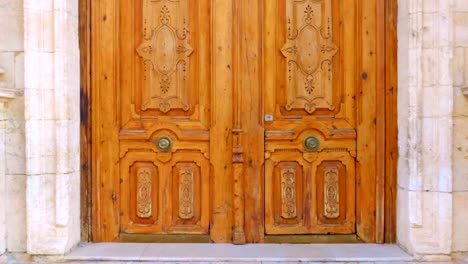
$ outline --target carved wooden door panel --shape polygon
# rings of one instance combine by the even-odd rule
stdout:
[[[378,44],[378,15],[384,1],[300,0],[91,0],[92,55],[91,66],[93,241],[121,241],[123,235],[134,234],[170,235],[183,234],[205,235],[215,242],[258,243],[265,241],[265,235],[304,234],[356,234],[365,241],[376,242],[377,204],[378,191],[375,174],[384,167],[378,165],[377,158],[384,159],[377,151],[377,115],[379,92],[378,67],[383,45]]]
[[[212,103],[229,97],[222,90],[214,93],[213,87],[223,87],[217,83],[225,80],[224,69],[217,69],[218,77],[212,78],[211,73],[227,57],[221,50],[217,59],[212,59],[212,46],[215,42],[212,37],[211,0],[123,0],[119,1],[105,0],[93,3],[92,13],[93,21],[93,93],[93,174],[95,178],[94,229],[93,236],[96,241],[119,241],[126,234],[209,234],[211,224],[212,233],[218,236],[212,240],[226,241],[227,237],[222,231],[227,215],[219,214],[215,217],[211,217],[212,206],[227,204],[224,199],[231,198],[228,193],[213,192],[213,186],[223,187],[223,181],[211,176],[223,170],[227,160],[232,161],[221,136],[214,136],[224,129],[225,120],[218,118],[233,111],[228,104],[221,103],[214,110]],[[223,23],[217,23],[217,27],[223,27]],[[225,39],[218,38],[218,43]],[[213,145],[218,146],[211,151]]]
[[[356,92],[355,69],[357,64],[356,55],[356,25],[355,6],[347,1],[325,0],[277,0],[265,5],[264,68],[265,101],[264,105],[265,121],[265,225],[267,234],[310,234],[355,233],[355,175],[356,135],[355,98]]]
[[[203,66],[209,64],[209,24],[200,19],[199,13],[205,12],[203,1],[169,1],[145,0],[143,1],[121,1],[120,46],[120,99],[118,104],[120,112],[119,144],[121,229],[121,233],[176,233],[180,232],[207,233],[209,222],[209,184],[210,174],[209,151],[209,116],[206,110],[210,108],[209,95],[209,71]]]
[[[205,109],[209,109],[209,31],[209,24],[202,21],[198,15],[203,12],[203,1],[166,1],[147,0],[143,1],[121,1],[120,48],[120,103],[119,160],[121,182],[120,187],[121,233],[175,233],[180,232],[207,233],[209,220],[209,180],[210,176],[209,149],[209,118]]]

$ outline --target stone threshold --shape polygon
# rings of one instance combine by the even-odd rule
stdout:
[[[364,244],[256,244],[242,245],[220,244],[166,244],[144,243],[92,243],[88,244],[82,244],[64,257],[65,261],[119,261],[146,262],[378,262],[382,263],[415,261],[413,257],[409,255],[396,245]]]

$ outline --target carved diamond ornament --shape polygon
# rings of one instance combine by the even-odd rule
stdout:
[[[186,68],[189,62],[189,58],[193,51],[188,39],[189,32],[187,28],[185,15],[180,10],[182,5],[186,4],[186,1],[163,0],[156,1],[152,0],[144,5],[149,17],[144,17],[143,21],[144,25],[144,32],[143,41],[136,50],[139,56],[143,58],[145,65],[145,74],[144,79],[149,84],[151,91],[151,98],[148,99],[143,108],[145,110],[155,103],[158,109],[163,112],[167,112],[174,108],[181,108],[186,111],[191,107],[181,99],[181,94],[185,93]],[[151,17],[153,10],[158,10],[159,17],[157,20]]]
[[[332,110],[334,107],[330,101],[326,101],[327,98],[325,89],[331,89],[332,75],[332,60],[338,49],[331,36],[331,13],[329,0],[323,0],[326,2],[323,6],[321,0],[288,0],[287,13],[287,40],[281,51],[287,62],[288,86],[288,103],[285,109],[289,111],[296,108],[303,109],[310,114],[314,112],[317,107],[325,107]],[[315,101],[324,101],[324,98],[326,102],[319,102],[318,105]]]

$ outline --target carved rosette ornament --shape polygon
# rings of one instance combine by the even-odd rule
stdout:
[[[150,94],[147,98],[143,98],[143,110],[150,109],[157,109],[162,112],[168,112],[172,109],[182,109],[187,112],[191,107],[186,101],[186,92],[187,86],[186,82],[187,70],[190,55],[194,52],[189,42],[189,31],[187,27],[187,0],[144,0],[143,27],[143,41],[136,50],[137,54],[144,60],[144,79],[150,90]],[[154,13],[159,13],[159,16],[155,16]]]
[[[291,219],[297,217],[296,194],[296,170],[293,168],[285,168],[281,170],[281,185],[282,207],[282,217],[286,219]]]
[[[332,14],[331,7],[331,0],[287,0],[286,14],[287,20],[287,40],[281,51],[287,62],[287,102],[285,109],[288,111],[295,109],[302,109],[311,114],[318,108],[325,108],[331,110],[335,108],[332,102],[332,60],[338,49],[332,38],[331,19]]]
[[[151,180],[152,175],[150,170],[146,168],[140,168],[137,172],[137,216],[141,218],[147,218],[151,217],[152,213],[152,178]]]
[[[179,173],[179,217],[186,220],[193,218],[194,214],[194,204],[193,206],[194,198],[194,192],[193,188],[194,184],[194,173],[193,168],[189,167],[187,168],[182,168]]]
[[[339,211],[339,167],[329,167],[325,169],[324,180],[324,203],[325,208],[324,213],[326,218],[335,218],[339,217],[340,212]]]

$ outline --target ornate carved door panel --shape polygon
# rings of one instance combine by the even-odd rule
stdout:
[[[265,120],[266,234],[308,234],[355,233],[355,173],[356,139],[355,97],[356,91],[355,73],[356,57],[356,27],[355,6],[348,4],[344,1],[324,0],[279,0],[265,5]]]
[[[213,242],[255,243],[264,242],[265,235],[304,234],[356,234],[365,241],[377,241],[378,216],[378,190],[375,176],[379,169],[377,157],[383,159],[377,151],[378,99],[379,70],[383,46],[377,36],[379,9],[381,5],[374,1],[317,0],[104,0],[92,2],[92,157],[94,213],[93,236],[95,241],[120,241],[123,234],[191,234],[208,235]]]
[[[210,222],[213,230],[225,224],[227,213],[211,217],[212,207],[217,204],[227,204],[224,200],[230,194],[213,192],[213,185],[226,189],[221,181],[213,177],[221,167],[224,171],[225,159],[231,160],[230,149],[226,151],[223,137],[213,136],[225,129],[223,121],[217,122],[219,116],[230,114],[224,110],[228,103],[213,110],[213,102],[220,102],[217,97],[228,98],[223,90],[215,92],[212,80],[221,81],[230,76],[223,73],[224,69],[216,69],[211,47],[215,44],[212,34],[212,3],[208,0],[124,0],[116,1],[106,0],[93,3],[94,46],[93,67],[93,110],[93,148],[95,160],[93,170],[97,185],[95,192],[96,201],[95,228],[94,236],[96,240],[120,240],[121,234],[209,234]],[[224,231],[215,232],[215,240],[223,241],[227,239]],[[211,78],[215,69],[220,77]],[[228,56],[219,53],[221,62]],[[211,151],[213,144],[220,146]]]

